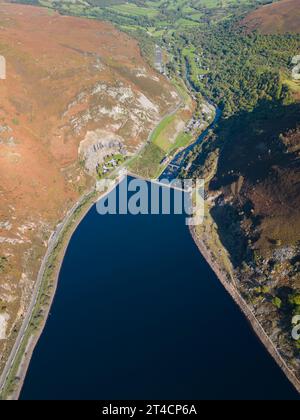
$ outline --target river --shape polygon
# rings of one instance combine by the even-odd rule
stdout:
[[[210,130],[211,130],[217,125],[222,115],[222,111],[216,106],[215,111],[214,119],[207,129],[203,131],[203,133],[198,136],[196,141],[191,144],[183,150],[175,155],[171,162],[169,164],[160,176],[159,179],[162,180],[172,180],[176,179],[179,175],[181,170],[187,163],[189,153],[198,145],[203,141],[208,134]]]
[[[21,399],[258,399],[297,399],[298,395],[279,368],[256,337],[239,309],[234,303],[199,252],[187,228],[184,215],[138,215],[112,215],[100,216],[94,206],[78,227],[70,242],[60,273],[58,288],[46,326],[33,355],[21,395]]]

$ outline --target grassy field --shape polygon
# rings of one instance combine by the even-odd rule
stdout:
[[[161,149],[168,155],[171,151],[182,146],[186,137],[183,132],[187,119],[182,117],[182,113],[178,113],[174,115],[165,119],[158,127],[152,138],[152,142]]]
[[[127,4],[116,5],[109,8],[107,9],[118,13],[126,14],[132,16],[138,16],[136,17],[142,16],[146,16],[152,18],[156,17],[158,15],[159,11],[156,9],[149,7],[141,7],[131,3],[125,3]]]
[[[253,4],[256,0],[167,0],[155,1],[147,0],[143,2],[132,0],[128,2],[124,0],[116,0],[112,1],[106,0],[90,1],[78,0],[75,2],[68,0],[63,0],[59,2],[52,0],[31,0],[30,3],[39,4],[45,7],[54,8],[64,13],[88,17],[112,20],[120,26],[127,30],[137,30],[148,31],[153,37],[160,37],[169,31],[186,30],[198,27],[201,22],[206,22],[208,17],[206,13],[210,13],[210,20],[214,10],[219,10],[214,19],[221,19],[225,15],[228,8],[244,5]],[[28,3],[28,0],[20,0],[20,2]]]
[[[129,165],[128,169],[134,173],[149,179],[154,179],[159,176],[160,170],[161,162],[165,156],[164,151],[157,146],[152,143],[148,143],[143,150],[141,154],[136,157]]]
[[[289,88],[292,93],[295,97],[295,98],[299,100],[300,98],[300,81],[291,80],[287,79],[285,79],[284,82]]]
[[[180,79],[173,78],[172,82],[182,99],[182,104],[178,110],[172,114],[165,117],[156,128],[153,132],[148,143],[140,154],[130,162],[128,169],[132,172],[144,177],[152,179],[157,178],[166,167],[166,159],[169,161],[176,153],[180,148],[185,147],[192,142],[193,136],[189,133],[185,133],[185,127],[192,117],[195,110],[195,104],[191,99],[186,87]]]
[[[173,155],[179,148],[187,145],[191,142],[192,136],[183,132],[184,131],[186,124],[190,119],[192,115],[192,110],[188,111],[186,109],[180,108],[177,112],[164,118],[152,134],[150,141],[139,155],[130,163],[129,167],[130,171],[142,176],[152,179],[157,178],[163,170],[165,166],[165,158]]]
[[[148,143],[141,154],[134,159],[131,163],[128,168],[132,172],[150,179],[155,179],[159,177],[159,176],[165,168],[166,164],[164,162],[166,155],[166,151],[165,151],[155,143]],[[172,147],[169,148],[167,155],[171,156],[180,148],[185,147],[191,142],[192,138],[191,134],[179,133]]]

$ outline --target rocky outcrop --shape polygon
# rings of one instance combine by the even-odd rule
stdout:
[[[124,145],[124,140],[118,135],[99,129],[92,132],[88,132],[84,140],[80,143],[79,152],[80,160],[84,162],[85,169],[91,174],[94,174],[98,165],[102,163],[106,157],[111,155],[118,154],[126,155],[126,148]]]
[[[6,79],[0,77],[0,317],[0,372],[14,341],[15,335],[26,312],[33,293],[38,271],[51,235],[58,223],[84,192],[89,190],[96,181],[89,174],[95,175],[95,168],[108,153],[132,153],[146,141],[157,120],[174,108],[180,100],[173,86],[149,66],[142,57],[137,42],[108,23],[59,15],[44,8],[5,3],[0,1],[0,52],[7,64]],[[85,162],[85,169],[80,164],[80,158]]]

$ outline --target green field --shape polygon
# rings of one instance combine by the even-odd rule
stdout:
[[[155,45],[158,44],[163,48],[167,74],[170,80],[178,79],[184,82],[198,94],[195,98],[199,105],[205,96],[224,110],[223,115],[228,116],[239,110],[252,110],[261,99],[277,98],[282,94],[273,87],[278,85],[278,70],[288,73],[291,56],[296,55],[299,50],[299,35],[291,35],[289,39],[279,35],[267,37],[246,35],[241,38],[237,23],[246,13],[269,0],[128,0],[78,0],[74,2],[63,0],[59,2],[51,0],[22,0],[26,3],[41,4],[49,8],[51,7],[65,14],[72,14],[111,21],[118,27],[138,40],[142,53],[151,65],[155,62]],[[168,139],[159,136],[152,142],[167,152],[169,151]],[[298,85],[291,82],[288,75],[282,92],[289,100],[284,88],[288,87],[294,93],[298,94]],[[195,117],[201,117],[201,109]],[[157,129],[162,131],[163,125]]]
[[[273,0],[62,0],[18,0],[31,4],[39,4],[62,13],[109,21],[138,41],[143,55],[153,65],[157,43],[164,51],[164,72],[176,87],[184,104],[188,105],[193,116],[192,127],[208,119],[208,112],[203,105],[205,97],[220,108],[222,115],[216,127],[210,130],[204,141],[190,151],[183,175],[187,178],[206,179],[208,196],[213,200],[206,203],[208,210],[205,224],[199,226],[198,233],[204,240],[206,246],[212,253],[214,261],[228,273],[228,280],[237,273],[237,286],[245,299],[255,308],[261,297],[266,304],[259,316],[265,316],[264,327],[271,328],[280,342],[280,355],[286,354],[289,366],[295,366],[295,356],[299,359],[300,343],[285,342],[285,336],[290,338],[290,330],[285,330],[295,312],[299,313],[300,279],[299,205],[299,117],[300,83],[291,80],[291,59],[300,52],[300,33],[262,35],[259,31],[246,30],[241,23],[247,13]],[[125,164],[131,172],[149,179],[158,178],[177,150],[191,143],[193,138],[185,124],[192,116],[181,108],[161,121],[140,153],[134,156]],[[277,263],[285,252],[275,260],[273,250],[282,246],[298,251],[281,265]],[[49,297],[43,288],[30,328],[35,328],[40,322],[40,308]],[[56,248],[45,274],[46,287],[51,277],[61,248]],[[8,383],[10,392],[18,370],[12,370]],[[215,197],[221,197],[225,205],[220,205]],[[271,303],[279,312],[271,311],[268,319]],[[197,106],[191,107],[191,94]],[[98,176],[105,176],[102,167]],[[0,272],[5,260],[0,262]],[[115,167],[106,165],[110,171]],[[264,287],[273,283],[271,289]]]
[[[65,14],[69,14],[110,20],[121,26],[127,30],[148,30],[153,36],[158,37],[170,31],[181,29],[186,30],[196,28],[200,24],[208,21],[221,19],[227,16],[229,9],[255,4],[259,2],[255,0],[166,0],[156,1],[146,0],[142,1],[134,0],[127,1],[123,0],[78,0],[74,1],[66,0],[62,0],[58,2],[54,0],[20,0],[20,3],[38,4],[49,8],[53,8]]]
[[[146,16],[152,18],[156,17],[158,15],[159,11],[150,7],[141,7],[134,4],[129,3],[125,4],[122,4],[113,6],[107,9],[117,13],[126,14],[130,16],[138,16],[136,17],[142,16]]]
[[[161,136],[168,126],[173,123],[176,117],[175,115],[171,115],[171,116],[166,117],[157,127],[154,131],[151,137],[151,142],[155,143],[156,144],[160,147],[161,147],[159,140],[161,137]]]
[[[140,155],[137,156],[129,165],[128,169],[134,173],[145,177],[149,179],[155,179],[159,176],[160,172],[160,164],[164,157],[165,156],[164,151],[157,146],[152,143],[148,143]]]
[[[181,108],[178,111],[171,115],[170,115],[163,119],[153,132],[148,143],[140,154],[130,162],[129,169],[135,173],[151,179],[157,178],[166,166],[165,162],[165,158],[173,155],[179,148],[187,146],[192,141],[192,135],[184,133],[183,129],[187,121],[183,115]],[[180,129],[178,125],[178,124],[180,124]]]

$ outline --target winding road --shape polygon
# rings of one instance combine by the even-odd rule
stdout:
[[[61,223],[57,225],[56,229],[50,237],[47,249],[42,261],[37,278],[34,289],[32,297],[31,302],[28,308],[27,313],[23,321],[14,345],[12,349],[9,357],[0,378],[0,392],[2,391],[7,379],[11,369],[13,366],[17,355],[24,338],[32,316],[35,306],[36,306],[40,290],[42,285],[44,273],[46,269],[48,260],[56,245],[60,236],[64,229],[68,224],[70,220],[79,206],[83,203],[86,198],[94,189],[90,191],[79,200],[74,205],[67,213],[64,219]]]
[[[73,206],[66,214],[62,222],[58,224],[55,230],[52,234],[49,240],[47,249],[42,261],[32,295],[31,301],[15,342],[0,378],[0,396],[5,386],[11,370],[14,366],[20,348],[26,336],[27,330],[30,324],[31,319],[38,300],[39,293],[42,285],[44,273],[46,269],[48,261],[63,231],[70,221],[76,211],[86,199],[95,189],[94,187],[77,201]],[[181,100],[177,105],[176,108],[164,115],[150,133],[147,140],[133,157],[128,161],[124,163],[121,167],[116,169],[110,176],[111,177],[125,167],[129,162],[131,160],[141,153],[142,151],[150,141],[153,134],[159,124],[166,118],[175,114],[179,110],[183,103],[183,100],[180,96]]]

